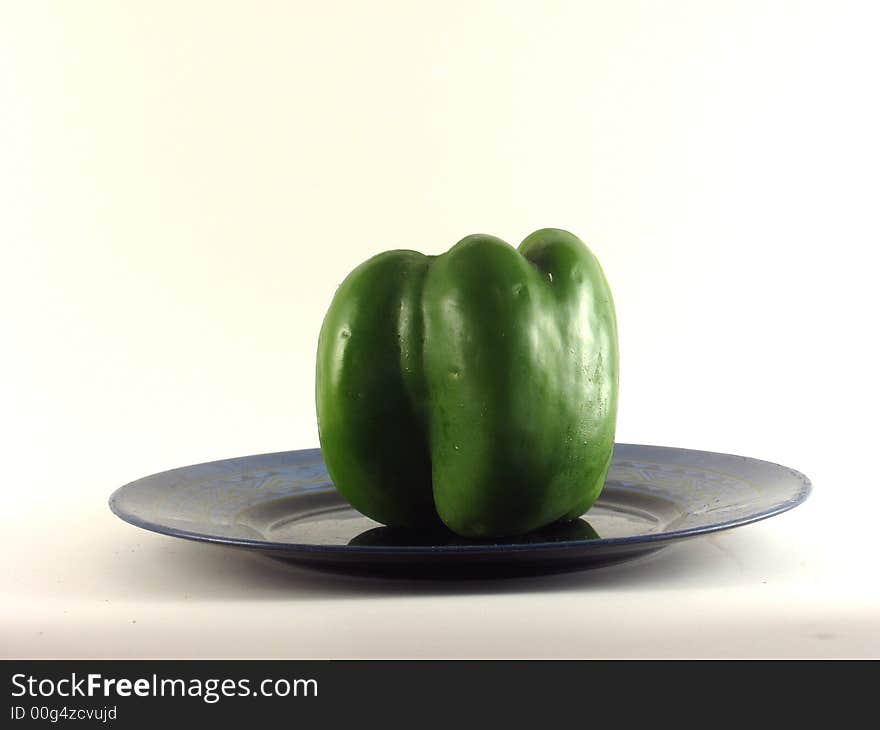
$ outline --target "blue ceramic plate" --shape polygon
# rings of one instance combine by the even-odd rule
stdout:
[[[812,489],[805,475],[784,466],[740,456],[665,447],[617,444],[608,480],[599,500],[581,519],[508,540],[469,541],[448,533],[409,532],[384,527],[353,510],[331,484],[319,449],[242,457],[185,467],[146,477],[121,487],[110,497],[110,507],[117,516],[134,525],[167,535],[252,550],[305,566],[355,573],[436,576],[535,574],[585,569],[629,559],[658,550],[677,541],[754,522],[786,511],[803,502]]]

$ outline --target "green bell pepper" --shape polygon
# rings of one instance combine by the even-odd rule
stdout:
[[[574,520],[593,505],[604,485],[613,453],[618,391],[618,351],[616,319],[610,290],[597,259],[575,235],[558,229],[542,229],[527,237],[517,249],[490,235],[469,235],[439,257],[401,249],[378,254],[355,269],[339,287],[323,322],[317,349],[316,402],[320,442],[328,472],[336,487],[358,511],[385,525],[410,528],[435,527],[441,523],[460,536],[483,538],[527,533],[559,520]]]

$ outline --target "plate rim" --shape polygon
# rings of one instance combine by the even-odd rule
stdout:
[[[806,475],[795,469],[775,462],[734,454],[670,446],[616,442],[614,447],[661,449],[735,458],[761,463],[782,469],[801,481],[801,485],[791,498],[768,509],[734,519],[677,530],[620,537],[510,544],[496,543],[465,545],[410,545],[388,546],[354,545],[320,545],[312,543],[295,543],[220,536],[182,529],[143,519],[120,508],[119,499],[123,492],[139,482],[181,470],[252,458],[262,458],[309,452],[321,453],[320,448],[299,449],[240,456],[188,465],[150,474],[121,486],[113,491],[108,500],[109,510],[121,520],[136,527],[159,534],[199,542],[280,553],[351,553],[381,555],[491,554],[518,552],[538,552],[584,548],[592,551],[606,547],[637,546],[675,541],[731,529],[750,524],[787,512],[805,502],[813,490],[812,482]]]

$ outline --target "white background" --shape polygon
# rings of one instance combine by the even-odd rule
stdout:
[[[877,257],[880,187],[878,10],[869,2],[382,2],[3,3],[0,11],[0,285],[3,475],[0,521],[0,653],[22,656],[879,656],[880,587],[877,577]],[[405,247],[438,254],[466,234],[487,231],[516,244],[533,229],[565,227],[586,240],[603,264],[617,302],[622,362],[618,440],[739,453],[789,465],[811,476],[816,490],[806,505],[772,520],[670,549],[645,562],[576,575],[480,584],[392,583],[309,574],[238,553],[149,534],[119,522],[105,507],[111,490],[143,475],[195,462],[317,445],[313,398],[315,338],[336,286],[354,265],[383,249]]]

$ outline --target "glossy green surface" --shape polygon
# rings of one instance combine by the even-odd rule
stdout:
[[[412,251],[391,251],[376,256],[355,269],[338,289],[324,322],[318,346],[316,399],[321,445],[328,471],[336,487],[362,513],[384,524],[399,527],[426,527],[440,519],[452,531],[469,538],[515,535],[580,516],[594,503],[604,484],[613,451],[618,389],[618,356],[616,322],[610,290],[597,260],[581,241],[568,232],[546,228],[527,237],[517,250],[497,238],[483,235],[468,236],[439,257],[428,257]]]

